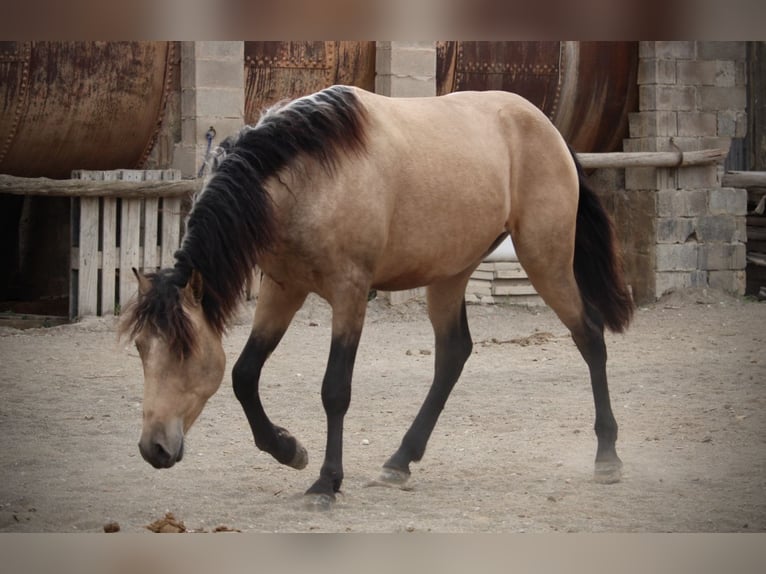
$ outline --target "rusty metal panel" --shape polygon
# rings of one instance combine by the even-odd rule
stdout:
[[[139,167],[148,155],[158,132],[174,73],[173,42],[117,42],[33,41],[32,42],[0,42],[0,172],[21,176],[65,178],[73,169],[109,169]]]
[[[437,59],[440,73],[437,73],[437,93],[442,94],[454,91],[477,90],[502,90],[516,93],[533,102],[549,115],[554,111],[557,100],[560,42],[484,42],[440,42],[437,46]],[[442,64],[440,60],[450,60],[449,64]]]
[[[375,42],[354,42],[334,41],[304,42],[250,41],[245,43],[245,70],[246,76],[245,99],[245,121],[249,124],[255,123],[264,109],[283,99],[290,99],[314,92],[334,84],[354,85],[370,90],[374,89]]]
[[[638,89],[637,82],[638,60],[638,42],[564,42],[562,46],[562,67],[560,95],[560,103],[553,117],[553,121],[566,136],[573,148],[579,152],[598,152],[621,151],[623,139],[629,137],[628,114],[638,111]]]
[[[503,90],[517,93],[531,101],[550,117],[573,147],[580,152],[614,151],[621,149],[622,139],[628,136],[628,113],[637,110],[637,88],[638,44],[633,42],[437,42],[437,94],[466,90]]]

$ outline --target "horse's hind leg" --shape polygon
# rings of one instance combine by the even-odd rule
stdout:
[[[265,412],[259,396],[259,381],[263,365],[280,341],[295,313],[302,305],[306,297],[306,293],[278,285],[265,276],[259,294],[252,331],[244,349],[233,368],[232,373],[234,392],[241,404],[251,428],[256,445],[259,449],[269,453],[280,463],[299,469],[304,468],[308,461],[306,450],[289,432],[271,422]]]
[[[398,449],[383,466],[380,481],[385,484],[399,485],[404,484],[410,475],[409,463],[421,460],[424,454],[427,443],[450,394],[462,371],[464,365],[472,351],[472,342],[467,320],[464,296],[466,284],[471,272],[467,272],[459,276],[429,286],[427,292],[428,312],[435,334],[435,368],[434,379],[426,398],[412,424],[404,436]]]
[[[596,416],[594,428],[597,438],[597,448],[594,477],[595,481],[606,484],[620,482],[622,463],[617,454],[615,446],[618,432],[618,426],[611,408],[606,371],[607,353],[604,338],[604,326],[596,314],[585,307],[580,323],[570,328],[574,342],[589,367]]]
[[[514,235],[513,240],[520,261],[524,267],[530,281],[544,301],[550,306],[570,331],[574,341],[588,367],[595,405],[595,431],[598,442],[594,478],[597,482],[606,483],[620,482],[622,464],[615,449],[618,427],[611,408],[606,371],[607,353],[604,338],[604,325],[598,314],[584,304],[572,269],[571,252],[566,246],[567,242],[562,240],[555,249],[538,249],[538,245],[546,245],[542,236],[522,236]]]

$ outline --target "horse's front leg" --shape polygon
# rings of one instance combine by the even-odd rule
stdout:
[[[473,346],[468,323],[464,297],[465,289],[471,270],[461,275],[430,285],[427,289],[428,314],[435,332],[435,369],[433,382],[425,400],[397,450],[384,464],[379,480],[372,481],[369,485],[401,486],[407,482],[410,476],[410,463],[420,461],[424,455],[428,441],[450,394],[461,374],[465,363],[471,354]]]
[[[269,453],[280,463],[299,469],[304,468],[308,461],[306,450],[287,430],[273,424],[266,415],[259,394],[259,382],[263,365],[280,341],[295,313],[303,303],[307,294],[278,285],[265,277],[259,295],[252,332],[244,349],[232,370],[232,378],[235,395],[241,404],[251,428],[256,446],[261,450]]]
[[[335,498],[335,493],[340,491],[343,478],[342,453],[343,445],[343,428],[344,418],[350,403],[353,368],[363,324],[367,301],[367,289],[360,289],[343,297],[339,297],[337,302],[331,301],[333,312],[332,340],[328,362],[322,385],[322,401],[327,421],[327,438],[325,456],[318,480],[306,491],[308,503],[319,508],[329,508]]]

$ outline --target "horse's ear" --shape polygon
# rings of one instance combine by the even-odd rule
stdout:
[[[195,304],[199,304],[202,299],[204,291],[204,287],[202,275],[195,269],[192,269],[190,278],[185,288],[187,294]]]
[[[143,296],[149,291],[151,287],[151,283],[149,279],[143,274],[134,267],[133,266],[132,271],[136,278],[138,282],[138,286],[139,294]]]

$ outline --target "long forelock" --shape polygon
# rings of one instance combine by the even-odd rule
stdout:
[[[161,337],[175,356],[182,360],[190,355],[196,349],[196,339],[193,323],[183,308],[183,297],[182,290],[186,282],[177,268],[162,270],[156,273],[149,273],[145,276],[151,286],[147,292],[139,295],[127,308],[120,326],[120,335],[133,339],[146,330],[152,335]]]

